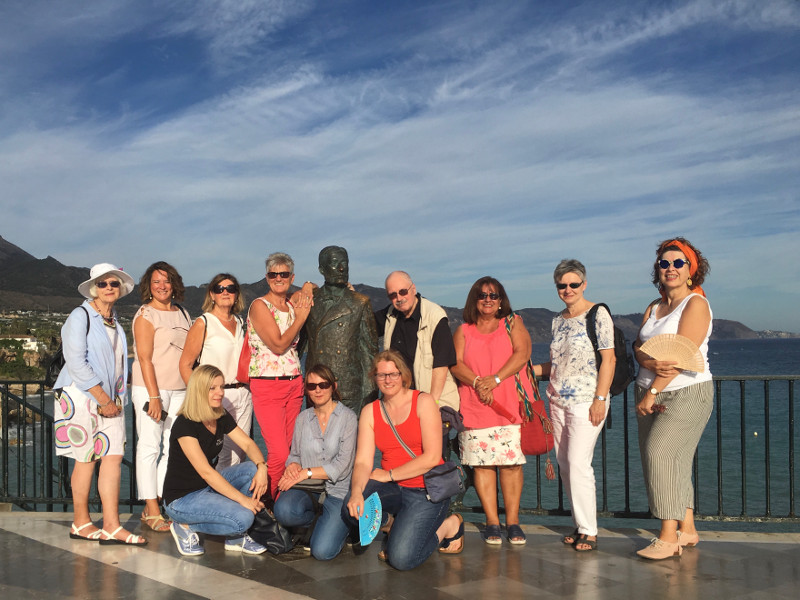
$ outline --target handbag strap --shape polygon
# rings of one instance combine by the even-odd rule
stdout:
[[[546,415],[539,414],[533,407],[523,386],[519,372],[514,375],[517,392],[522,406],[523,418],[526,422],[532,420],[534,414],[538,417],[541,422],[546,433],[552,433],[552,425],[549,419]],[[533,368],[533,364],[529,356],[526,365],[525,370],[531,385],[535,402],[540,402],[542,399],[538,387],[538,383]],[[516,316],[512,311],[504,320],[507,333],[511,339],[511,332]]]
[[[383,399],[380,399],[379,402],[383,413],[393,433],[397,439],[406,451],[412,458],[416,458],[416,454],[412,451],[400,436],[395,427],[391,419],[388,414]]]

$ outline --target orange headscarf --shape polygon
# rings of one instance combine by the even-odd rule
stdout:
[[[689,262],[690,268],[690,278],[694,276],[698,268],[698,261],[697,256],[693,249],[688,245],[678,240],[672,240],[664,244],[664,248],[668,248],[670,246],[675,246],[683,253]],[[694,292],[706,297],[705,293],[701,286],[697,285],[689,288]],[[666,300],[666,294],[662,287],[660,294],[663,300]]]

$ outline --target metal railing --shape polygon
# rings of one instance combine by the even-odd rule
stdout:
[[[694,459],[695,505],[697,518],[709,520],[800,521],[795,504],[796,469],[795,386],[800,376],[714,376],[714,408]],[[51,399],[38,381],[16,382],[0,381],[1,446],[0,451],[0,502],[11,503],[26,510],[68,510],[71,505],[68,460],[55,455]],[[613,425],[603,430],[596,448],[594,461],[597,483],[598,517],[646,518],[649,514],[641,471],[631,385],[622,396],[613,398],[610,412]],[[569,515],[569,509],[560,483],[543,478],[544,456],[527,460],[521,513],[532,515]],[[128,402],[126,417],[129,428],[122,475],[123,483],[120,504],[132,507],[142,504],[135,494],[135,449],[131,410]],[[460,511],[483,512],[471,489],[457,504]],[[91,504],[99,509],[99,497],[93,488]]]

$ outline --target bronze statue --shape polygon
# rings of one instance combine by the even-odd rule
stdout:
[[[340,246],[328,246],[321,250],[319,256],[319,269],[325,280],[325,284],[314,291],[314,303],[305,325],[308,344],[305,366],[306,371],[321,362],[331,368],[337,379],[339,391],[345,405],[358,413],[363,405],[377,396],[374,383],[368,374],[373,356],[377,353],[377,334],[370,301],[368,297],[348,288],[349,266],[347,251]]]

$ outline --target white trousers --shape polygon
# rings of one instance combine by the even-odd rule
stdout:
[[[249,436],[252,424],[253,410],[253,405],[251,393],[247,387],[225,389],[222,405],[229,412],[236,422],[237,426]],[[220,472],[227,467],[238,464],[244,461],[246,456],[243,450],[238,446],[226,435],[224,439],[223,446],[218,459],[216,470]]]
[[[168,417],[164,422],[158,422],[149,417],[143,410],[144,404],[149,401],[149,394],[145,386],[131,386],[131,395],[136,421],[137,434],[136,461],[138,498],[146,500],[161,497],[167,468],[171,427],[185,398],[185,390],[159,390],[163,410],[167,411]]]
[[[564,407],[550,403],[550,415],[553,427],[555,450],[562,482],[571,506],[573,522],[579,533],[593,536],[597,536],[596,499],[595,478],[592,463],[595,445],[605,420],[599,426],[594,426],[589,419],[589,409],[592,402],[587,402]],[[606,401],[606,416],[611,402]]]

